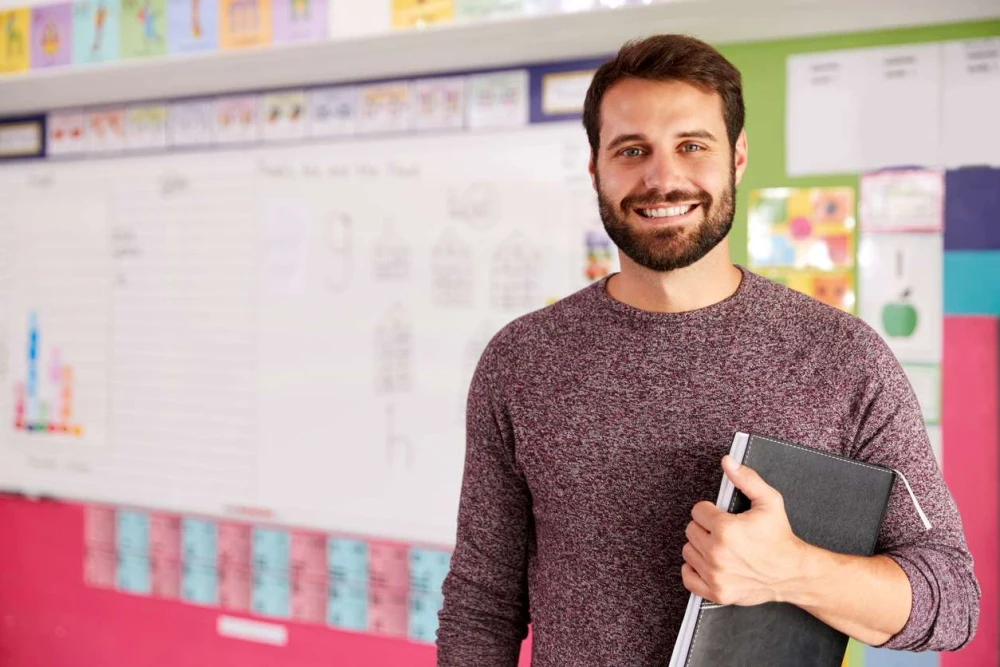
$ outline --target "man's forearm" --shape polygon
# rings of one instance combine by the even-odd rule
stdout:
[[[885,556],[878,555],[870,557],[841,555],[808,545],[803,545],[798,575],[784,583],[777,593],[782,601],[799,606],[827,624],[863,643],[876,646],[884,643],[901,630],[908,620],[912,602],[911,588],[907,576],[895,561]]]

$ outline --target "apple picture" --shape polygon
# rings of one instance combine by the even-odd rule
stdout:
[[[882,326],[886,333],[892,338],[907,338],[913,335],[916,330],[918,322],[918,314],[917,310],[910,301],[911,290],[907,288],[902,292],[898,300],[884,304],[882,311]]]

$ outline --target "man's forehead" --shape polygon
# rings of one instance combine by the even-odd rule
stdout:
[[[704,124],[711,123],[724,124],[720,95],[712,91],[707,91],[682,81],[654,81],[638,79],[625,79],[612,85],[605,94],[601,106],[602,125],[609,122],[647,122],[655,119],[658,123],[681,122],[697,119]]]

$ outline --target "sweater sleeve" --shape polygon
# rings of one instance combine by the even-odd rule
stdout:
[[[515,461],[513,432],[505,410],[498,399],[497,383],[503,373],[497,365],[496,338],[483,354],[470,387],[467,408],[467,437],[463,480],[459,506],[456,546],[452,556],[450,569],[443,586],[444,604],[439,616],[439,628],[437,638],[439,667],[463,667],[474,664],[484,667],[513,667],[517,664],[522,640],[526,636],[528,620],[527,567],[528,540],[532,526],[529,489]]]
[[[947,651],[960,649],[972,639],[977,626],[981,591],[973,572],[973,562],[965,540],[960,515],[932,452],[918,401],[903,369],[881,337],[873,331],[862,344],[868,349],[857,356],[868,361],[866,385],[857,404],[861,417],[855,443],[855,458],[891,467],[904,475],[932,526],[930,530],[925,529],[903,481],[897,477],[875,551],[893,559],[908,576],[912,592],[911,612],[903,629],[884,644],[884,648],[914,651]]]

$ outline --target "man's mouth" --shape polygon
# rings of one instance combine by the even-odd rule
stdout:
[[[638,207],[634,209],[640,216],[650,219],[671,218],[675,218],[684,216],[696,209],[699,205],[697,202],[690,204],[672,205],[670,206],[660,205],[649,207]]]

